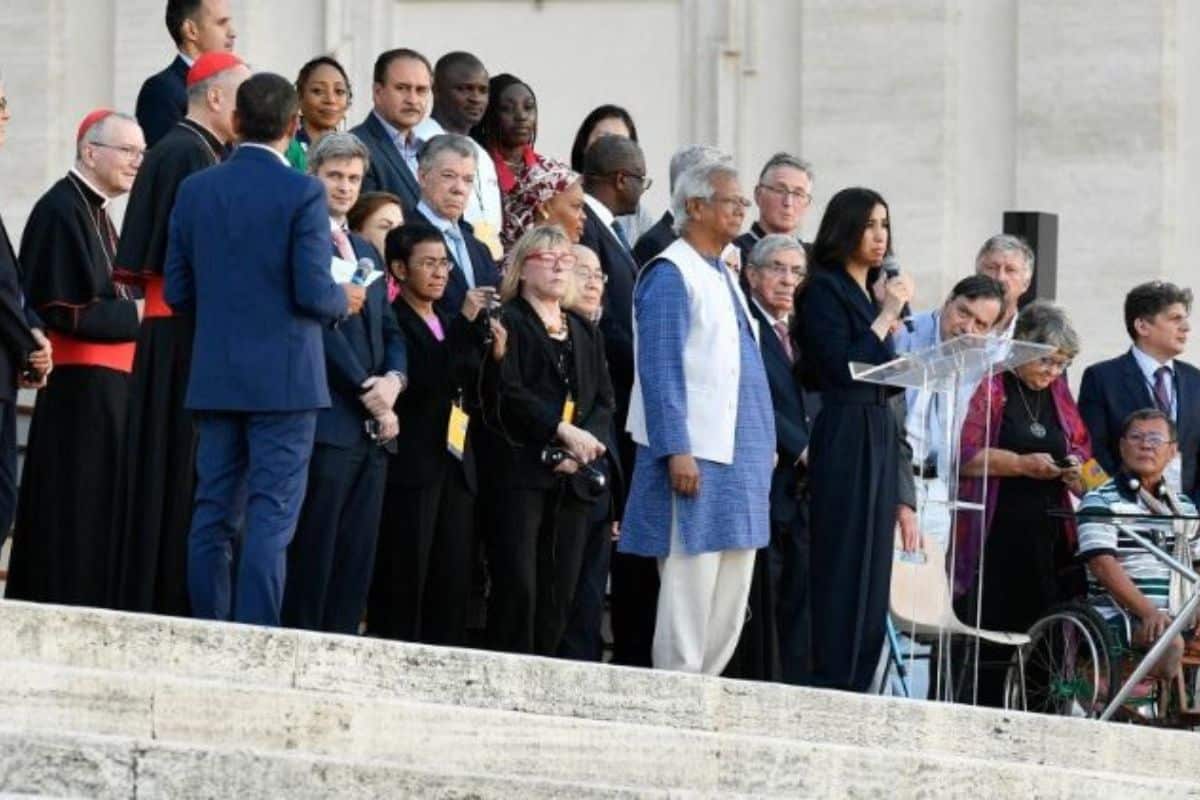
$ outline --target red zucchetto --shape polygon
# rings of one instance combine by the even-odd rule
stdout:
[[[107,117],[115,113],[112,109],[100,108],[89,112],[82,120],[77,130],[77,143],[82,141],[87,132],[95,125]]]
[[[223,51],[204,53],[197,58],[187,73],[186,84],[189,88],[195,84],[203,81],[227,69],[245,64],[241,58],[232,53]]]

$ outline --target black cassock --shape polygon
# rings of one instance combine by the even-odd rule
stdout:
[[[20,492],[6,595],[11,598],[68,604],[102,606],[107,603],[109,546],[115,477],[124,439],[128,376],[139,323],[135,304],[113,285],[111,274],[117,236],[105,209],[106,201],[73,171],[49,189],[33,208],[22,237],[20,256],[28,304],[41,316],[54,348],[55,367],[45,388],[39,392],[30,429]]]
[[[162,271],[167,249],[169,218],[178,189],[185,177],[217,163],[224,146],[209,130],[187,118],[179,122],[149,151],[132,189],[116,257],[116,279],[145,290],[146,311],[137,339],[137,348],[130,384],[124,458],[117,484],[117,503],[113,520],[112,607],[124,610],[186,616],[190,612],[186,575],[187,536],[190,526],[194,485],[195,433],[191,416],[184,407],[192,350],[193,320],[190,315],[173,315],[162,301]]]

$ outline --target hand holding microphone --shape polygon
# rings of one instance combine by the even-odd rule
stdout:
[[[908,319],[911,315],[909,304],[914,292],[914,284],[910,275],[901,272],[900,265],[893,255],[888,254],[884,259],[879,280],[876,285],[876,298],[881,303],[883,312],[891,316],[898,322],[902,321],[911,331],[911,323]]]
[[[347,297],[348,307],[348,314],[358,314],[365,300],[365,286],[371,274],[375,271],[373,262],[368,258],[363,257],[358,262],[350,283],[341,285]]]

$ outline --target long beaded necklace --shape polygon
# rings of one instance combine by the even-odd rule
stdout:
[[[1020,378],[1017,378],[1016,382],[1019,395],[1030,419],[1029,431],[1035,438],[1042,439],[1047,435],[1047,429],[1040,423],[1040,417],[1043,394],[1037,393],[1037,408],[1036,412],[1031,409],[1030,405],[1025,396]]]

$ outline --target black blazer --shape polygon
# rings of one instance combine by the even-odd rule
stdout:
[[[1119,446],[1121,426],[1127,416],[1135,410],[1156,407],[1149,388],[1131,350],[1122,355],[1090,366],[1083,373],[1078,399],[1078,408],[1091,437],[1094,456],[1108,474],[1115,475],[1121,465]],[[1182,466],[1182,489],[1191,499],[1200,501],[1200,484],[1197,473],[1197,463],[1200,452],[1200,369],[1175,359],[1175,387],[1178,411],[1177,425]]]
[[[474,236],[472,226],[464,220],[460,219],[458,225],[464,239],[472,264],[476,286],[490,286],[495,287],[499,285],[500,275],[489,248]],[[447,246],[447,255],[454,264],[442,298],[434,305],[449,316],[460,314],[468,287],[463,271],[456,258],[453,249]],[[434,227],[433,222],[416,207],[406,213],[406,219],[423,221]]]
[[[0,220],[0,402],[11,402],[16,399],[18,372],[24,367],[30,353],[39,348],[29,328],[42,326],[40,319],[24,302],[18,262],[2,220]]]
[[[383,191],[390,192],[400,197],[407,216],[420,200],[420,189],[416,178],[405,162],[390,135],[372,110],[362,123],[350,130],[367,146],[370,153],[370,164],[362,182],[362,191]]]
[[[398,397],[395,407],[400,423],[396,454],[390,460],[388,480],[391,484],[408,487],[428,486],[441,480],[447,469],[461,469],[466,484],[473,494],[476,490],[475,448],[469,431],[461,462],[447,450],[447,429],[452,403],[461,396],[467,413],[474,418],[479,407],[474,403],[478,370],[486,350],[480,325],[473,325],[460,313],[451,315],[434,308],[445,334],[444,340],[439,342],[426,323],[403,298],[398,297],[393,304],[395,316],[408,344],[409,388]]]
[[[365,301],[359,314],[322,330],[331,401],[331,406],[318,413],[315,442],[341,447],[352,447],[366,436],[364,423],[371,417],[360,399],[361,385],[368,377],[382,375],[390,371],[407,372],[406,343],[387,300],[386,280],[380,277],[367,289]],[[356,256],[373,260],[377,269],[382,269],[381,259],[372,245],[353,232],[350,237]]]
[[[633,296],[638,267],[631,253],[615,241],[613,234],[589,207],[585,206],[586,217],[580,242],[596,252],[603,271],[608,277],[603,300],[603,313],[599,326],[604,338],[612,384],[620,405],[619,419],[625,418],[634,375],[633,334]]]
[[[508,331],[506,358],[498,366],[490,358],[485,361],[484,399],[486,424],[475,425],[479,418],[473,416],[472,427],[479,463],[490,486],[497,488],[553,489],[559,478],[540,458],[543,448],[554,441],[568,389],[557,370],[554,346],[535,310],[520,296],[503,306],[503,323]],[[607,443],[614,409],[613,392],[605,360],[603,341],[598,329],[573,312],[566,313],[574,355],[574,381],[575,424]],[[579,498],[592,499],[582,480],[571,481]]]
[[[805,387],[823,392],[822,403],[827,405],[840,400],[884,399],[900,392],[899,388],[856,382],[851,377],[849,361],[880,365],[896,358],[891,336],[881,341],[870,327],[879,313],[875,304],[842,267],[836,265],[811,269],[810,276],[799,295],[798,324],[803,353],[802,366]]]
[[[178,54],[167,68],[147,79],[141,87],[136,102],[136,118],[143,131],[147,147],[151,147],[160,139],[180,120],[186,116],[187,108],[186,78],[189,68],[184,60]]]
[[[770,499],[771,519],[776,522],[789,523],[794,519],[796,512],[796,494],[797,482],[804,470],[795,464],[808,445],[811,421],[806,404],[806,396],[800,383],[798,369],[790,362],[770,322],[752,299],[750,303],[751,312],[759,322],[761,351],[770,389],[774,413],[778,460],[772,476]],[[799,347],[793,342],[794,352],[799,353]]]
[[[633,248],[633,254],[639,269],[660,253],[678,238],[673,228],[674,219],[671,211],[666,211],[661,218],[638,239]]]

